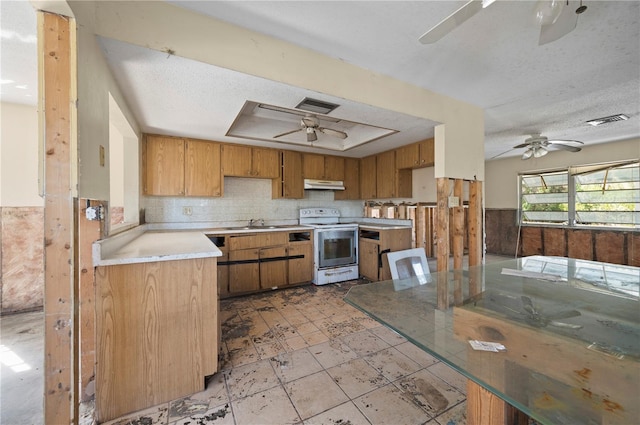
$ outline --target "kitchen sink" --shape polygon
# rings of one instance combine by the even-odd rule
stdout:
[[[269,229],[288,228],[293,226],[291,225],[256,225],[254,226],[244,226],[226,227],[225,230],[252,230]]]

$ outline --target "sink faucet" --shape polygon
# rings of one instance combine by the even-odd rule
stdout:
[[[264,219],[258,219],[260,220],[254,219],[250,219],[249,222],[248,226],[250,227],[257,226],[259,221],[260,225],[260,226],[264,226]]]

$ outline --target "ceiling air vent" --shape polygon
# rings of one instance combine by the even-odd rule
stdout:
[[[304,98],[296,107],[296,109],[306,110],[307,111],[322,114],[327,114],[331,112],[335,109],[340,105],[314,99],[310,98]]]
[[[629,117],[623,114],[616,114],[618,115],[614,115],[596,119],[594,119],[587,121],[587,123],[593,126],[598,126],[604,124],[618,121],[627,120],[629,119]]]

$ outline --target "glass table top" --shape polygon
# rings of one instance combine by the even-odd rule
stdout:
[[[559,257],[533,256],[471,267],[467,270],[432,273],[425,283],[415,278],[371,283],[353,287],[345,297],[346,301],[397,332],[542,424],[636,423],[640,414],[640,268]],[[505,349],[498,352],[475,350],[469,340],[502,344]],[[438,281],[449,290],[440,292],[440,310],[437,288]]]

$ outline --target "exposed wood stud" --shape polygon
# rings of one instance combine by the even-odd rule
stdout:
[[[463,275],[462,271],[463,267],[465,225],[464,218],[463,195],[463,189],[464,181],[461,179],[455,179],[453,192],[454,196],[458,198],[458,206],[453,208],[453,258],[454,280],[454,301],[457,305],[462,302],[462,283]]]
[[[44,421],[49,424],[66,424],[77,421],[76,411],[77,397],[74,388],[74,310],[74,229],[71,164],[72,155],[70,143],[72,130],[71,125],[71,26],[68,18],[40,11],[39,37],[44,41],[40,52],[43,72],[44,108],[44,150],[46,154],[44,160],[44,187],[45,293],[44,308],[45,312]]]
[[[438,302],[438,309],[446,309],[448,306],[448,291],[447,272],[449,269],[449,210],[448,206],[449,186],[449,178],[438,178],[437,181],[437,262],[438,280],[437,284]]]

